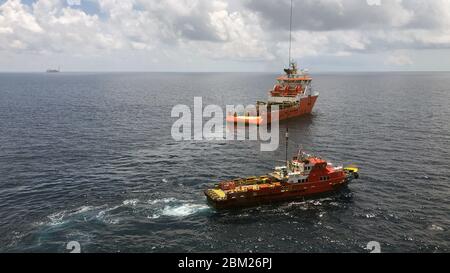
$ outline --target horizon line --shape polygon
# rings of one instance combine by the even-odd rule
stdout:
[[[17,70],[1,71],[0,69],[0,73],[39,73],[47,74],[70,73],[270,73],[274,73],[279,74],[283,72],[277,71],[201,71],[203,70],[195,71],[175,71],[171,70],[167,71],[145,70],[73,70],[61,71],[54,73],[50,73],[45,70]],[[308,72],[309,74],[322,73],[406,73],[410,72],[415,73],[450,72],[450,70],[323,70],[313,71],[309,70]]]

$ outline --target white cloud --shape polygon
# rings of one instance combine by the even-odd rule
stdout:
[[[387,58],[385,62],[387,65],[400,66],[409,66],[413,64],[413,62],[411,58],[407,55],[404,54],[400,52],[395,52]]]
[[[0,28],[16,31],[25,31],[35,33],[40,33],[44,31],[37,22],[36,18],[30,12],[29,8],[21,4],[20,0],[11,0],[13,1],[8,1],[0,7],[1,14],[0,21],[2,27]],[[6,32],[11,32],[10,30]]]
[[[366,0],[367,4],[370,6],[380,6],[381,4],[381,0]]]
[[[280,59],[282,63],[287,59],[288,37],[288,16],[286,7],[291,1],[261,0],[230,1],[220,0],[90,0],[97,4],[98,12],[86,12],[82,5],[68,5],[66,0],[38,0],[32,5],[23,4],[20,0],[8,0],[0,5],[0,54],[46,55],[61,54],[68,57],[93,56],[108,58],[146,54],[149,60],[172,62],[177,66],[185,60],[238,61],[256,61],[269,63]],[[398,0],[294,0],[294,10],[293,57],[298,58],[330,56],[350,58],[355,54],[378,54],[389,52],[406,52],[405,50],[440,49],[450,49],[450,0],[423,1],[419,0],[402,1]],[[390,65],[413,64],[407,56],[396,57],[394,53],[385,63]],[[6,65],[0,61],[0,67]]]

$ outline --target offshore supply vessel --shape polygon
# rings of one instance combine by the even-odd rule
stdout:
[[[235,208],[258,205],[270,202],[300,200],[338,191],[347,185],[350,181],[359,177],[358,168],[354,166],[335,166],[323,159],[319,157],[308,154],[301,150],[299,150],[298,154],[284,166],[275,167],[272,172],[264,176],[243,178],[226,181],[221,182],[211,189],[206,189],[204,192],[210,205],[217,209]]]
[[[291,61],[289,69],[284,69],[286,74],[277,78],[277,81],[272,90],[269,91],[269,96],[267,102],[258,101],[256,105],[256,113],[227,113],[226,120],[229,123],[239,124],[239,123],[248,125],[253,124],[258,125],[265,124],[269,124],[275,120],[275,119],[282,120],[311,113],[312,110],[319,95],[319,93],[313,92],[311,83],[312,79],[306,70],[298,71],[296,63]],[[274,106],[278,106],[278,110],[275,110]],[[277,115],[273,113],[277,111]]]
[[[343,166],[335,166],[319,156],[315,156],[307,153],[300,149],[297,154],[292,160],[288,160],[287,155],[289,138],[287,129],[286,134],[286,165],[275,167],[273,171],[266,175],[255,177],[241,178],[220,182],[214,186],[216,187],[204,190],[208,203],[216,209],[224,209],[258,205],[270,202],[281,201],[287,201],[310,198],[326,194],[330,194],[338,191],[348,185],[349,182],[359,178],[359,170],[355,165]]]
[[[285,201],[300,200],[338,191],[347,185],[350,181],[359,177],[358,168],[354,166],[342,167],[344,166],[334,166],[322,158],[299,151],[298,155],[288,162],[286,166],[277,167],[270,173],[264,176],[243,178],[220,182],[213,188],[204,191],[209,204],[216,209],[222,209],[252,206],[277,201]]]

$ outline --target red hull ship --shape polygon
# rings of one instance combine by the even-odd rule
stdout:
[[[244,124],[254,124],[259,125],[272,122],[276,119],[281,120],[292,118],[311,113],[319,94],[312,91],[312,79],[307,72],[303,70],[299,72],[294,62],[290,62],[290,68],[285,69],[286,75],[277,78],[277,82],[269,93],[268,102],[257,102],[256,109],[256,113],[228,113],[226,119],[227,123]],[[277,115],[272,113],[275,111],[274,106],[278,106]]]
[[[204,192],[210,205],[217,209],[224,209],[251,206],[278,201],[289,201],[309,198],[329,193],[335,192],[346,186],[350,181],[359,177],[358,168],[351,166],[346,167],[340,166],[334,166],[321,158],[307,154],[300,150],[298,155],[288,162],[286,166],[276,167],[273,172],[263,176],[237,179],[229,181],[222,182],[216,185],[214,189],[207,189]]]

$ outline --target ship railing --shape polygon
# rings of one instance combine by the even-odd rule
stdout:
[[[304,94],[304,92],[295,93],[294,95],[294,93],[290,93],[288,94],[280,92],[276,92],[270,91],[270,94],[275,97],[293,97],[293,98],[299,95],[300,94]]]

